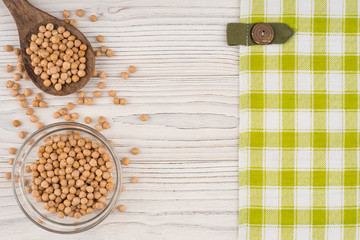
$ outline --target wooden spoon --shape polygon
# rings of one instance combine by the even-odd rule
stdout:
[[[13,17],[16,23],[19,35],[22,56],[25,69],[31,79],[36,86],[43,91],[49,94],[59,96],[68,95],[76,92],[86,85],[86,84],[90,79],[93,74],[95,66],[95,56],[94,51],[90,43],[87,39],[78,29],[67,23],[38,9],[30,4],[27,0],[3,0]],[[86,75],[77,82],[76,83],[64,84],[61,91],[56,90],[53,85],[47,87],[43,85],[43,81],[39,76],[35,75],[31,63],[30,56],[26,54],[26,48],[30,46],[31,38],[31,34],[37,34],[40,25],[45,25],[48,23],[53,23],[55,27],[62,26],[83,43],[87,45],[87,49],[85,57],[87,58],[86,65]]]

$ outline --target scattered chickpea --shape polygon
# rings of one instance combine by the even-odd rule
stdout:
[[[29,105],[28,104],[25,100],[21,100],[19,103],[20,107],[25,108]]]
[[[17,62],[19,63],[23,63],[22,55],[19,55],[17,58]]]
[[[140,116],[140,120],[143,121],[147,121],[148,120],[148,116],[145,114],[143,114]]]
[[[115,54],[113,50],[109,49],[107,49],[106,54],[108,57],[113,57]]]
[[[126,105],[127,103],[126,99],[122,98],[120,100],[120,105]]]
[[[79,92],[78,93],[78,97],[80,98],[84,98],[85,96],[85,92],[81,91]]]
[[[6,180],[11,180],[11,172],[6,172],[4,176]]]
[[[84,103],[84,99],[80,98],[77,100],[77,102],[79,105],[83,105]]]
[[[85,13],[82,9],[80,9],[76,11],[76,15],[79,17],[83,17]]]
[[[13,51],[16,56],[20,56],[21,54],[21,50],[18,48],[14,48],[14,50]]]
[[[102,123],[106,122],[106,118],[104,116],[100,116],[98,119],[98,123]]]
[[[16,70],[20,72],[24,72],[25,70],[23,65],[21,64],[20,64],[16,66]]]
[[[93,72],[93,77],[95,77],[99,74],[98,73],[95,69]]]
[[[105,83],[103,82],[99,82],[98,85],[99,90],[100,89],[104,89],[105,87]]]
[[[68,19],[64,19],[64,22],[68,24],[70,24],[70,20]]]
[[[32,115],[30,116],[30,120],[33,124],[34,123],[38,122],[38,117],[36,115]]]
[[[12,80],[8,80],[6,83],[6,88],[12,88],[12,87],[14,83]]]
[[[113,102],[113,103],[117,105],[120,104],[120,99],[116,97],[114,97]]]
[[[127,72],[121,72],[121,78],[126,79],[128,79],[129,75]]]
[[[70,11],[66,10],[64,10],[63,13],[63,17],[65,18],[69,18],[71,14],[70,15]]]
[[[101,72],[100,74],[99,72],[99,78],[104,79],[107,77],[106,73],[105,72]]]
[[[14,127],[19,127],[21,124],[22,123],[18,120],[14,120],[12,124],[13,124]]]
[[[95,56],[98,57],[102,55],[102,54],[100,50],[96,50],[95,52]]]
[[[130,162],[129,158],[126,157],[122,159],[121,162],[123,165],[128,166],[128,165]]]
[[[131,183],[137,183],[138,181],[137,177],[133,176],[131,179]]]
[[[17,150],[14,148],[10,148],[9,151],[10,154],[12,155],[16,155]]]
[[[89,97],[88,97],[84,99],[84,103],[87,105],[89,105],[89,106],[93,104],[93,99]]]
[[[25,131],[21,131],[20,133],[19,131],[19,137],[20,139],[24,139],[26,137],[27,133]]]
[[[11,165],[13,165],[14,161],[14,158],[9,158],[8,160],[8,164]]]
[[[108,93],[109,96],[114,97],[116,96],[116,92],[114,90],[110,90]]]
[[[47,102],[43,101],[40,101],[39,103],[39,107],[42,108],[46,108],[47,106]]]
[[[108,48],[105,46],[101,46],[100,51],[102,52],[100,53],[106,54],[106,52]]]
[[[44,127],[44,124],[40,122],[38,122],[36,127],[38,128],[36,129],[40,129]]]
[[[13,47],[10,45],[6,45],[5,44],[4,49],[6,52],[10,52],[13,51]]]
[[[55,119],[61,118],[59,117],[61,116],[59,112],[55,112],[53,116]]]
[[[90,124],[92,122],[92,118],[90,117],[85,117],[84,123],[85,122],[86,124]]]
[[[71,115],[69,114],[65,114],[64,117],[65,122],[66,121],[70,121],[71,119]]]
[[[6,72],[9,73],[14,71],[14,70],[13,66],[9,65],[7,65],[6,68]]]
[[[15,81],[19,81],[21,78],[21,74],[17,73],[16,72],[13,76],[13,78]]]
[[[40,93],[39,93],[35,95],[35,99],[38,100],[42,100],[43,98],[42,94]]]
[[[95,15],[91,15],[90,18],[91,23],[92,22],[96,22],[97,21],[97,17]]]
[[[27,108],[26,113],[26,115],[33,115],[34,114],[34,110],[31,108]]]
[[[102,126],[103,129],[107,129],[111,128],[111,126],[109,122],[104,122]]]
[[[97,41],[101,43],[104,42],[104,36],[100,35],[97,36]]]
[[[135,73],[137,69],[136,68],[135,66],[129,66],[129,72],[131,73]]]
[[[77,26],[77,21],[75,19],[71,19],[69,23],[71,23],[69,24],[75,27]]]
[[[18,96],[16,97],[18,101],[23,101],[25,98],[24,94],[18,94],[20,95],[16,95]]]
[[[98,131],[102,131],[103,129],[101,124],[97,124],[95,127],[96,130]]]
[[[20,88],[20,84],[18,83],[14,83],[12,87],[14,90],[19,90]]]
[[[94,91],[94,93],[93,94],[95,98],[100,98],[101,96],[101,92],[99,91]]]
[[[127,211],[126,210],[126,209],[125,205],[119,205],[118,207],[118,211],[123,212]]]
[[[31,79],[30,78],[27,72],[24,72],[23,77],[23,79],[27,80]]]
[[[38,100],[33,100],[32,102],[32,106],[35,107],[39,107],[39,105],[40,101]]]
[[[73,110],[74,108],[74,104],[71,102],[70,101],[67,105],[67,109],[69,110]]]
[[[79,118],[79,114],[77,113],[72,113],[71,116],[72,119],[78,119]]]
[[[29,97],[32,93],[32,91],[28,88],[27,87],[24,91],[24,95],[25,97]]]
[[[132,150],[131,148],[131,152],[133,155],[137,155],[139,153],[139,149],[137,148],[133,148]]]
[[[65,108],[63,108],[59,110],[59,114],[62,116],[65,116],[63,115],[67,114],[67,109]]]

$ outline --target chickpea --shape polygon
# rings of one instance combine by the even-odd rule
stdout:
[[[19,81],[21,78],[21,74],[17,73],[16,72],[13,76],[13,78],[15,81]]]
[[[74,104],[70,102],[67,104],[67,109],[69,110],[73,110],[74,108]]]
[[[138,155],[139,151],[139,149],[137,148],[133,148],[132,150],[131,148],[131,153],[134,155]]]
[[[83,10],[80,9],[76,11],[76,15],[79,17],[83,17],[85,13]]]
[[[14,159],[15,158],[9,158],[8,160],[8,164],[11,165],[13,165]]]
[[[25,108],[29,105],[28,104],[25,100],[21,100],[19,103],[20,107]]]
[[[124,80],[128,79],[129,75],[127,72],[121,72],[121,78],[126,79]]]
[[[24,139],[26,137],[27,133],[25,131],[21,131],[20,133],[19,131],[19,137],[20,139]]]
[[[14,120],[12,124],[13,124],[14,127],[19,127],[21,124],[22,123],[18,120]]]
[[[38,128],[36,129],[40,129],[44,127],[44,124],[40,122],[38,122],[36,127]]]
[[[91,23],[92,22],[96,22],[97,21],[97,17],[95,15],[91,15],[90,18]]]
[[[113,98],[113,103],[117,105],[120,104],[120,99],[116,97]]]
[[[85,122],[86,124],[90,124],[92,122],[92,118],[90,117],[85,117],[84,123]]]
[[[6,172],[4,177],[5,177],[6,180],[11,180],[11,172]]]
[[[119,205],[118,207],[118,211],[123,212],[127,211],[126,210],[126,209],[125,205]]]
[[[121,104],[119,105],[126,105],[127,103],[126,99],[122,98],[121,98],[119,103]]]
[[[38,117],[36,115],[32,115],[30,116],[30,120],[33,124],[34,123],[38,122]]]
[[[13,66],[9,65],[7,65],[6,68],[6,72],[9,73],[14,71],[14,70]]]
[[[116,92],[114,90],[110,90],[108,93],[109,96],[114,97],[116,96]]]
[[[105,72],[101,72],[99,75],[99,78],[104,79],[107,77],[106,73]]]
[[[99,90],[100,89],[104,89],[105,87],[105,83],[103,82],[99,82],[98,85]]]
[[[115,54],[113,50],[109,49],[107,49],[106,54],[108,57],[113,57]]]
[[[69,24],[75,27],[77,26],[77,21],[75,19],[71,19],[69,23],[71,23]]]
[[[59,112],[55,112],[53,116],[55,119],[56,119],[60,118],[61,114]]]
[[[92,105],[93,103],[93,99],[88,97],[84,99],[84,103],[87,105]]]
[[[24,95],[25,97],[29,97],[32,93],[33,92],[29,89],[27,87],[24,91]]]
[[[102,131],[102,129],[103,129],[101,124],[97,124],[95,127],[96,130],[98,131]]]
[[[104,36],[100,35],[97,36],[97,41],[101,43],[104,42]]]
[[[94,91],[94,93],[93,94],[95,98],[100,98],[101,96],[101,92],[99,91]]]
[[[143,114],[140,116],[140,120],[143,121],[147,121],[148,120],[148,116],[145,114]]]
[[[100,50],[101,52],[101,53],[105,54],[108,48],[105,46],[101,46]]]
[[[14,148],[10,148],[9,150],[9,154],[14,155],[16,155],[17,150]]]
[[[137,177],[133,176],[131,179],[131,183],[137,183],[138,181]]]
[[[25,70],[24,66],[22,64],[18,64],[20,65],[17,65],[16,70],[20,72],[24,72]]]
[[[129,158],[126,157],[122,159],[121,162],[123,165],[127,166],[130,162]]]
[[[10,45],[6,45],[5,44],[4,49],[6,52],[10,52],[13,51],[13,47]]]
[[[47,103],[44,101],[40,101],[39,103],[39,107],[42,108],[46,108],[47,107]]]
[[[65,18],[69,18],[70,16],[70,11],[66,10],[64,10],[63,13],[63,17]]]
[[[136,67],[134,66],[129,66],[129,72],[131,73],[135,73],[136,71]]]
[[[26,113],[26,115],[33,115],[34,114],[34,110],[31,108],[27,108]]]

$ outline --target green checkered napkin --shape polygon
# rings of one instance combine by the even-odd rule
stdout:
[[[247,23],[264,22],[281,22],[286,23],[295,30],[295,34],[286,44],[262,46],[240,46],[240,126],[239,159],[239,239],[350,239],[360,239],[360,205],[359,170],[360,166],[359,137],[360,114],[359,109],[360,94],[359,63],[359,22],[360,0],[241,0],[241,22]]]

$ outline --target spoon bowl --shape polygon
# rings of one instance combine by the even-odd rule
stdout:
[[[3,0],[13,17],[17,26],[19,37],[22,57],[25,69],[31,79],[36,86],[44,92],[52,95],[61,96],[68,95],[78,91],[87,84],[93,74],[95,67],[95,56],[93,48],[87,38],[78,29],[62,20],[48,14],[32,5],[26,0]],[[30,46],[31,39],[31,35],[38,33],[39,26],[48,24],[51,23],[57,28],[62,26],[83,43],[87,46],[87,48],[85,56],[87,60],[86,62],[85,77],[80,78],[78,82],[72,82],[69,84],[64,84],[61,90],[57,91],[53,85],[47,87],[43,84],[43,80],[39,76],[34,73],[34,68],[31,64],[30,56],[26,52],[26,48]]]

